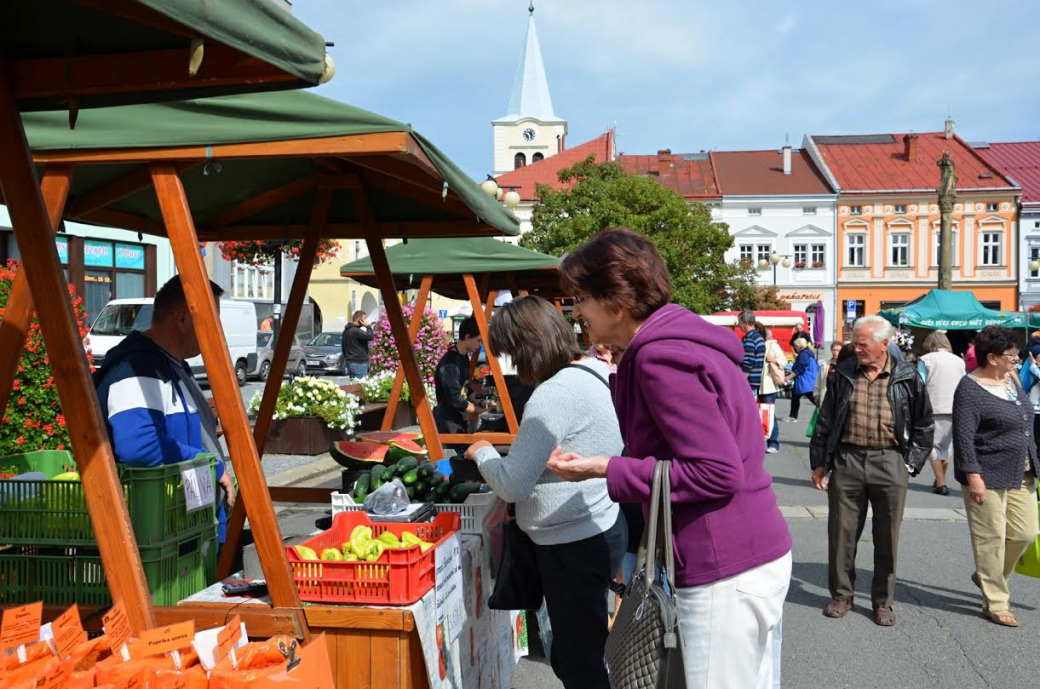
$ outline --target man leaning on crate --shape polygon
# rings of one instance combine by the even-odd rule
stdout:
[[[133,331],[106,355],[103,366],[93,374],[100,404],[117,461],[133,466],[146,467],[177,463],[193,459],[200,453],[217,454],[216,478],[227,494],[227,504],[233,505],[235,493],[231,476],[225,470],[222,450],[217,438],[215,417],[186,360],[201,353],[179,275],[164,284],[155,296],[150,327],[143,332]],[[218,544],[225,541],[226,516],[222,501],[218,501]],[[218,302],[224,290],[210,281],[211,290]]]

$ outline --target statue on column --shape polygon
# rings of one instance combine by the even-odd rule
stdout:
[[[944,151],[943,155],[937,163],[941,170],[941,180],[938,194],[940,203],[944,202],[952,205],[956,197],[956,190],[957,178],[955,174],[954,163],[949,151]]]

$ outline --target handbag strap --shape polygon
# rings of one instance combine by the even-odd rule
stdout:
[[[656,462],[652,482],[649,516],[644,528],[637,554],[637,559],[635,571],[644,573],[647,580],[647,589],[652,584],[657,573],[654,564],[656,560],[658,516],[660,508],[660,484],[662,472],[661,462]]]
[[[601,376],[601,375],[591,368],[580,364],[570,364],[565,368],[571,368],[580,369],[587,372],[592,375],[596,378],[601,382],[610,390],[610,385],[608,381]]]
[[[671,595],[675,596],[675,585],[674,581],[675,573],[673,535],[672,507],[670,483],[670,461],[663,461],[664,468],[662,472],[661,491],[662,509],[661,542],[661,549],[664,555],[664,575],[668,582]]]
[[[655,464],[651,494],[651,500],[648,520],[637,553],[635,572],[645,572],[648,590],[658,576],[659,567],[670,587],[670,591],[674,596],[675,588],[674,580],[675,574],[670,483],[670,460],[659,460]]]

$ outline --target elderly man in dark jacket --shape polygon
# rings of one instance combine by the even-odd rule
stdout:
[[[896,621],[892,606],[894,597],[896,559],[899,531],[904,509],[909,477],[920,472],[931,452],[934,429],[931,407],[924,385],[913,366],[888,354],[888,347],[894,328],[879,316],[866,316],[856,321],[852,330],[856,356],[840,363],[827,383],[827,391],[810,445],[810,457],[815,488],[828,491],[829,515],[828,583],[832,599],[823,612],[827,617],[842,618],[853,606],[856,548],[864,526],[868,503],[873,508],[874,572],[871,593],[875,624],[892,627]]]

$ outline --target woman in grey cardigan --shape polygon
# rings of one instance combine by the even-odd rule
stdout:
[[[620,454],[623,445],[608,383],[609,369],[604,362],[587,358],[578,347],[574,330],[553,306],[541,298],[531,296],[514,300],[496,311],[488,329],[491,351],[511,356],[521,382],[536,387],[526,405],[520,429],[507,457],[502,457],[489,442],[480,441],[469,447],[465,456],[476,461],[481,474],[498,496],[515,505],[518,526],[533,540],[541,583],[553,632],[550,662],[554,672],[566,688],[610,688],[603,659],[607,630],[606,590],[618,570],[627,545],[627,527],[618,507],[608,496],[605,478],[577,483],[564,481],[546,469],[550,454],[558,447],[587,456],[612,456]]]
[[[1018,559],[1038,536],[1037,497],[1035,491],[1037,455],[1033,434],[1033,409],[1014,372],[1018,359],[1018,351],[1014,332],[1001,326],[988,326],[979,333],[974,345],[979,367],[959,381],[953,403],[954,466],[956,478],[962,485],[976,568],[971,580],[982,590],[985,603],[983,614],[996,624],[1013,627],[1019,625],[1010,609],[1008,581]]]

